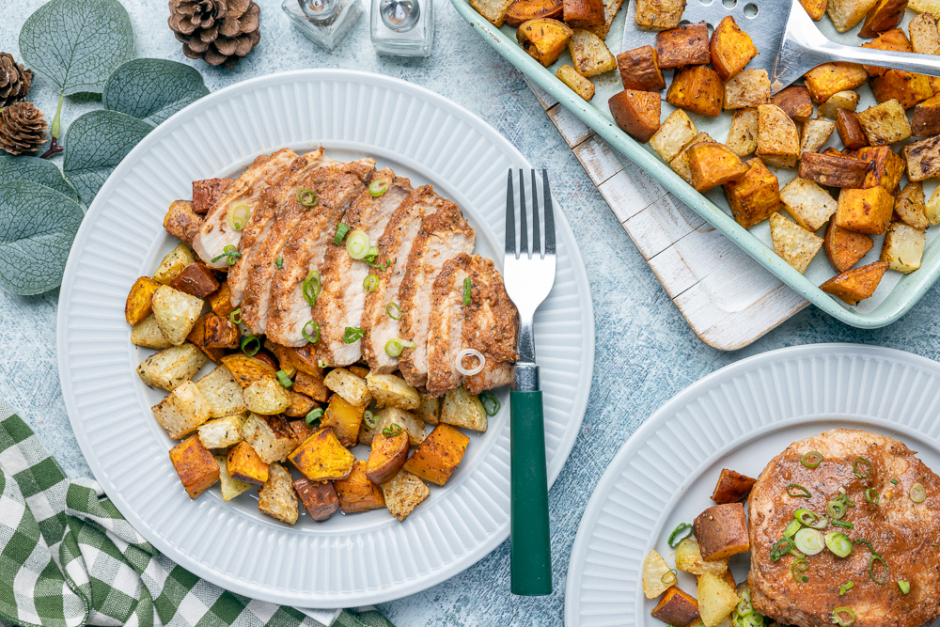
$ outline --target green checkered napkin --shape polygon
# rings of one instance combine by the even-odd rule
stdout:
[[[0,626],[79,627],[86,625],[148,627],[225,627],[229,626],[314,627],[332,623],[336,627],[395,627],[376,610],[346,611],[302,610],[256,601],[224,590],[202,580],[160,555],[122,516],[93,480],[70,481],[27,424],[0,402]]]

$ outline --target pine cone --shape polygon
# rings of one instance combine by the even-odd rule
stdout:
[[[232,68],[260,42],[260,7],[252,0],[169,0],[170,16],[167,22],[178,40],[183,43],[183,52],[187,57],[196,59],[201,58],[211,65]]]
[[[43,112],[29,102],[18,102],[3,109],[0,113],[0,149],[14,155],[37,152],[47,139],[46,132],[49,127],[45,121]]]
[[[5,107],[27,96],[31,85],[32,71],[16,63],[12,55],[0,51],[0,107]]]

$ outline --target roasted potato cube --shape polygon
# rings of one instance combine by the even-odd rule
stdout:
[[[381,484],[386,506],[391,514],[400,521],[404,521],[413,510],[431,494],[426,484],[417,477],[401,469],[391,480]]]
[[[732,119],[726,144],[741,158],[752,153],[757,149],[758,127],[758,112],[756,108],[737,109]]]
[[[219,466],[211,453],[200,442],[198,436],[192,436],[184,441],[179,443],[170,450],[169,457],[183,485],[191,499],[195,499],[207,489],[219,481]]]
[[[854,305],[872,295],[890,264],[882,260],[868,265],[846,271],[828,280],[820,285],[820,289],[839,298],[850,305]]]
[[[910,34],[910,40],[913,51],[920,54],[928,54],[935,55],[940,54],[940,34],[934,17],[929,13],[922,13],[910,20],[908,26]]]
[[[800,0],[801,4],[814,21],[819,21],[826,12],[828,0]]]
[[[907,185],[897,196],[895,200],[894,211],[901,220],[908,225],[914,228],[922,230],[926,230],[929,225],[926,215],[926,211],[925,200],[922,183],[918,182],[914,182]]]
[[[770,102],[770,81],[765,69],[742,70],[726,82],[724,86],[724,101],[723,105],[725,109],[737,109],[749,107],[756,107]]]
[[[629,89],[643,91],[659,91],[666,88],[665,80],[658,63],[658,53],[652,46],[643,46],[636,49],[622,52],[616,57],[624,89]]]
[[[214,457],[219,467],[219,477],[221,484],[221,492],[223,501],[227,502],[237,497],[252,487],[252,484],[240,481],[230,476],[227,469],[227,460],[225,455],[215,455]]]
[[[863,189],[843,189],[840,193],[836,215],[837,224],[841,227],[849,230],[872,235],[880,235],[885,233],[890,222],[894,204],[894,198],[883,188],[878,186],[873,188]]]
[[[670,168],[691,185],[692,183],[688,152],[691,147],[697,144],[705,142],[711,143],[715,143],[713,139],[705,133],[699,133],[691,143],[670,162]]]
[[[805,83],[815,103],[824,103],[839,92],[851,90],[864,84],[869,79],[865,68],[858,64],[846,62],[833,62],[823,64],[813,69],[804,76]]]
[[[152,299],[153,314],[158,325],[166,338],[174,345],[180,345],[184,343],[187,336],[199,318],[204,303],[200,298],[184,293],[166,285],[162,285],[154,291]]]
[[[443,398],[440,422],[480,432],[485,432],[487,428],[487,415],[478,396],[470,395],[465,388],[461,386],[454,390],[447,392]]]
[[[222,449],[231,447],[243,441],[241,427],[246,417],[244,414],[234,414],[206,422],[198,427],[197,432],[201,442],[208,449]]]
[[[204,217],[196,213],[193,208],[193,203],[189,201],[177,200],[172,202],[164,218],[164,229],[172,236],[187,244],[191,244],[199,229]]]
[[[235,353],[222,358],[222,363],[226,366],[242,389],[248,388],[251,384],[265,377],[275,377],[276,370],[268,363],[256,357],[250,357],[241,353]]]
[[[198,348],[191,344],[184,344],[180,346],[173,346],[153,354],[138,366],[137,372],[146,385],[159,387],[166,390],[171,391],[190,379],[202,366],[206,361],[206,357]]]
[[[529,20],[546,18],[561,19],[563,12],[563,0],[515,0],[508,10],[505,15],[505,23],[514,28]]]
[[[163,349],[172,347],[173,345],[163,334],[152,313],[132,328],[130,338],[132,343],[138,346],[155,349]]]
[[[519,43],[527,53],[546,67],[554,63],[565,49],[573,33],[572,29],[563,23],[553,19],[534,19],[523,24],[516,30],[516,36]]]
[[[912,52],[911,43],[901,29],[892,29],[882,33],[874,40],[861,45],[861,47],[892,51],[908,52]],[[878,66],[864,65],[864,68],[870,77],[875,77],[880,76],[886,72],[887,68]]]
[[[511,5],[513,4],[513,0],[471,0],[470,4],[478,13],[498,28],[502,26],[507,12]]]
[[[837,125],[827,120],[817,118],[808,120],[803,124],[800,149],[801,155],[806,152],[817,152],[825,144]]]
[[[269,478],[258,492],[258,508],[261,512],[293,526],[299,517],[299,508],[296,494],[289,471],[276,462],[269,465]]]
[[[893,152],[889,145],[864,147],[855,152],[853,156],[859,159],[869,162],[869,172],[864,187],[868,188],[878,186],[884,187],[889,193],[893,193],[897,188],[904,173],[904,161],[900,156]]]
[[[322,420],[322,425],[333,429],[342,445],[349,447],[354,446],[357,442],[362,421],[365,407],[351,404],[338,394],[333,394]]]
[[[236,480],[254,485],[263,485],[269,478],[269,467],[260,457],[248,443],[243,441],[229,450],[227,457],[227,470],[230,476]]]
[[[793,120],[779,107],[775,105],[759,105],[758,110],[758,143],[756,155],[769,164],[778,167],[790,168],[795,167],[800,154],[800,146],[799,133]]]
[[[710,573],[706,573],[699,578],[697,590],[697,595],[699,603],[698,610],[705,627],[714,627],[721,624],[731,613],[735,608],[740,600],[734,588],[725,581]]]
[[[664,583],[663,580],[671,570],[669,566],[657,551],[653,550],[648,553],[644,559],[642,567],[642,581],[645,596],[649,599],[653,599],[658,597],[672,585],[671,583]]]
[[[782,90],[771,98],[771,103],[781,108],[789,117],[795,121],[803,123],[810,119],[814,112],[814,105],[808,89],[803,86],[791,86]]]
[[[385,506],[385,499],[381,487],[368,479],[365,470],[366,463],[362,461],[356,461],[353,466],[347,479],[337,480],[333,484],[340,502],[340,506],[345,514],[357,513]]]
[[[572,58],[572,64],[577,73],[584,77],[590,77],[617,69],[617,61],[601,39],[591,32],[586,30],[574,30],[572,35],[568,41],[568,48]]]
[[[786,219],[778,213],[774,213],[770,218],[771,237],[775,252],[800,273],[804,273],[809,264],[822,246],[823,240],[810,231]]]
[[[859,96],[855,91],[840,91],[828,98],[824,103],[820,105],[818,113],[820,117],[825,117],[836,120],[838,109],[845,109],[854,112],[857,107]]]
[[[595,88],[592,82],[588,79],[580,75],[574,68],[569,65],[563,65],[556,71],[556,77],[560,80],[586,101],[590,101],[594,97]]]
[[[658,603],[650,613],[653,617],[670,625],[682,626],[692,624],[699,616],[698,601],[674,586],[668,588]]]
[[[231,313],[236,309],[231,302],[231,292],[227,281],[223,281],[218,290],[207,298],[210,307],[215,314],[222,318],[228,319]]]
[[[408,432],[410,444],[413,448],[425,440],[425,423],[414,414],[393,407],[389,407],[374,413],[374,420],[375,427],[371,428],[364,422],[359,433],[359,443],[370,445],[374,436],[381,433],[388,428],[395,430],[393,426],[395,425]]]
[[[440,411],[440,402],[438,398],[433,398],[421,393],[421,401],[419,407],[413,412],[416,418],[427,424],[436,425],[439,423]]]
[[[862,189],[867,177],[869,164],[865,161],[849,157],[815,153],[804,153],[800,161],[798,175],[802,179],[808,179],[829,187]]]
[[[186,244],[180,243],[169,252],[163,259],[154,274],[153,279],[164,285],[169,285],[172,280],[186,267],[196,262],[196,259],[189,247]]]
[[[215,277],[213,272],[205,265],[201,263],[194,263],[187,266],[170,282],[170,286],[180,291],[203,299],[218,290],[219,284]]]
[[[241,430],[243,438],[266,464],[285,461],[290,453],[299,445],[293,431],[282,416],[262,415],[251,413],[242,425]]]
[[[729,15],[723,18],[713,32],[710,41],[710,55],[712,64],[721,78],[726,81],[741,71],[758,52],[749,35],[740,29],[733,17]]]
[[[858,114],[858,120],[871,146],[891,144],[908,138],[911,134],[911,127],[903,108],[898,101],[892,99],[865,110]]]
[[[743,504],[735,502],[713,506],[707,509],[695,519],[693,524],[695,535],[698,541],[702,557],[707,561],[726,558],[736,554],[747,552],[750,546]]]
[[[404,469],[419,477],[438,485],[444,485],[456,469],[462,459],[469,441],[468,437],[453,427],[443,423],[438,425],[417,449],[404,465]]]
[[[294,380],[293,390],[309,397],[318,402],[325,402],[329,400],[330,396],[330,390],[324,385],[322,374],[318,377],[299,370]]]
[[[677,109],[670,114],[650,140],[650,144],[667,163],[677,156],[695,137],[697,133],[696,126],[684,111]]]
[[[756,480],[745,475],[741,474],[729,469],[722,469],[719,479],[711,497],[713,501],[721,505],[726,504],[740,502],[747,496]]]
[[[388,406],[410,411],[418,409],[421,399],[419,392],[413,387],[409,385],[400,377],[389,374],[377,374],[369,373],[366,377],[366,381],[369,391],[376,403],[378,408]]]
[[[709,67],[701,65],[677,69],[668,91],[666,100],[673,106],[704,115],[716,117],[721,113],[724,97],[724,85],[717,73]]]
[[[916,105],[914,108],[912,123],[912,134],[917,137],[928,137],[940,134],[940,93]]]
[[[902,151],[906,162],[908,178],[912,181],[922,181],[940,175],[940,136],[935,136],[906,145]]]
[[[689,65],[701,65],[708,64],[711,60],[708,29],[705,21],[694,24],[681,25],[676,28],[660,32],[656,35],[656,45],[659,63],[661,69],[682,67]]]
[[[864,24],[858,34],[859,37],[865,38],[874,37],[879,33],[897,27],[904,15],[908,0],[877,0],[874,5],[870,8],[865,18]]]
[[[641,143],[647,143],[660,127],[661,100],[658,93],[632,90],[625,90],[616,94],[609,99],[608,104],[612,117],[619,128]]]
[[[289,459],[307,478],[314,481],[335,480],[347,478],[352,470],[352,466],[355,458],[337,439],[332,429],[324,428],[305,440],[290,455]]]
[[[660,31],[675,28],[679,25],[685,6],[685,0],[636,0],[635,22],[644,30],[655,30]]]
[[[309,437],[317,432],[320,427],[318,423],[316,428],[307,424],[306,420],[296,420],[288,422],[288,425],[293,432],[297,441],[301,443]]]
[[[868,145],[868,141],[855,113],[844,109],[839,109],[837,115],[837,120],[836,127],[841,140],[847,149],[856,150]]]
[[[604,16],[603,3],[599,0],[563,0],[563,21],[574,29],[582,29],[594,26],[601,26],[604,22]]]
[[[886,234],[879,260],[890,264],[890,269],[907,274],[920,268],[925,245],[925,231],[902,223],[895,222],[891,224]]]
[[[206,214],[209,210],[225,193],[235,182],[235,179],[218,178],[195,181],[192,182],[193,211],[198,214]]]
[[[933,225],[940,223],[940,190],[940,186],[938,186],[931,195],[926,204],[925,213],[930,224]]]
[[[152,314],[152,307],[151,303],[153,294],[161,284],[149,277],[139,277],[131,289],[126,300],[125,309],[125,317],[128,324],[132,326],[136,325]]]
[[[934,91],[928,76],[893,69],[889,69],[884,74],[873,79],[870,84],[874,97],[880,103],[896,99],[905,110],[933,96]]]
[[[721,576],[728,571],[728,558],[709,561],[705,561],[702,557],[698,541],[694,538],[689,537],[681,541],[676,551],[676,568],[681,571],[700,576],[706,573],[710,573],[717,576]]]
[[[247,411],[247,407],[242,396],[242,391],[234,377],[225,365],[220,365],[214,370],[200,379],[196,384],[209,406],[211,416],[217,418],[234,414],[241,414]]]
[[[341,506],[333,484],[328,481],[314,481],[304,478],[293,481],[293,486],[305,508],[314,521],[321,522],[330,518]]]
[[[408,432],[402,431],[395,436],[387,437],[378,432],[372,439],[371,451],[367,462],[366,473],[370,480],[379,485],[388,481],[399,471],[407,459],[410,446]]]
[[[845,32],[858,24],[875,4],[878,0],[829,0],[827,10],[829,16],[838,32]],[[712,627],[708,625],[705,627]]]
[[[351,404],[363,407],[369,404],[372,398],[366,380],[353,374],[348,370],[344,368],[335,368],[328,373],[324,379],[324,385],[332,391],[342,397]]]
[[[716,143],[700,143],[690,147],[688,155],[692,181],[692,185],[698,192],[703,192],[723,184],[742,178],[748,171],[748,167],[729,147]]]
[[[290,399],[290,405],[284,411],[285,415],[292,418],[303,418],[317,407],[317,403],[307,396],[302,394],[297,393],[288,389],[288,395]]]
[[[251,384],[241,392],[248,410],[256,414],[267,416],[272,416],[283,412],[290,407],[291,399],[287,390],[273,377],[264,377]]]
[[[867,235],[850,231],[839,227],[835,220],[831,220],[828,226],[824,240],[824,250],[832,266],[840,273],[848,270],[857,263],[870,251],[874,244],[872,238]]]
[[[724,185],[725,194],[735,220],[743,227],[749,229],[755,225],[767,219],[781,207],[779,184],[776,176],[768,170],[761,160],[755,158],[747,162],[748,170],[744,177],[736,181],[732,181]]]
[[[806,179],[796,178],[786,185],[781,192],[781,199],[787,211],[796,222],[805,229],[816,232],[834,214],[838,206],[836,201],[829,193],[814,182]]]

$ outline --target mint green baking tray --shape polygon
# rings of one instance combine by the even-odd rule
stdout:
[[[545,68],[526,53],[516,42],[514,29],[507,26],[498,29],[482,17],[464,0],[450,0],[457,11],[483,39],[519,70],[569,110],[622,155],[646,171],[675,196],[743,250],[758,263],[806,299],[838,320],[857,328],[878,328],[895,322],[919,301],[940,275],[940,237],[936,237],[940,226],[930,227],[921,269],[905,275],[889,270],[873,297],[854,306],[848,306],[819,289],[818,285],[834,274],[821,249],[804,276],[779,257],[769,245],[769,230],[766,222],[749,231],[737,224],[728,210],[720,188],[704,195],[696,191],[676,174],[649,148],[635,141],[614,124],[607,108],[607,98],[623,88],[616,71],[594,78],[598,93],[591,102],[586,102],[555,77],[555,70],[560,64],[571,63],[567,51],[555,65]],[[606,43],[613,54],[618,55],[627,7],[633,0],[626,0],[610,30]],[[881,246],[880,239],[876,238],[875,247],[858,265],[876,262]],[[854,30],[841,36],[820,23],[824,33],[834,39],[855,40]],[[859,110],[876,103],[865,86]],[[781,188],[793,174],[780,169]],[[699,128],[721,141],[725,134],[716,134],[699,124]],[[924,186],[929,197],[935,182]],[[694,117],[696,122],[709,123],[700,117]],[[664,101],[664,117],[670,110]],[[655,40],[651,32],[650,43]]]

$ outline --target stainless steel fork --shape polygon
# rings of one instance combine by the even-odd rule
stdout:
[[[533,322],[535,312],[550,292],[555,279],[556,251],[554,220],[550,187],[546,170],[542,172],[542,201],[540,206],[535,169],[531,171],[532,248],[529,252],[524,172],[519,170],[520,219],[519,244],[517,248],[513,174],[511,169],[508,176],[504,270],[505,286],[519,313],[518,359],[514,369],[514,385],[510,400],[511,410],[511,592],[518,595],[537,596],[552,594],[552,582],[542,395],[539,386],[539,370],[536,360]],[[544,247],[540,232],[540,219],[544,221]]]

